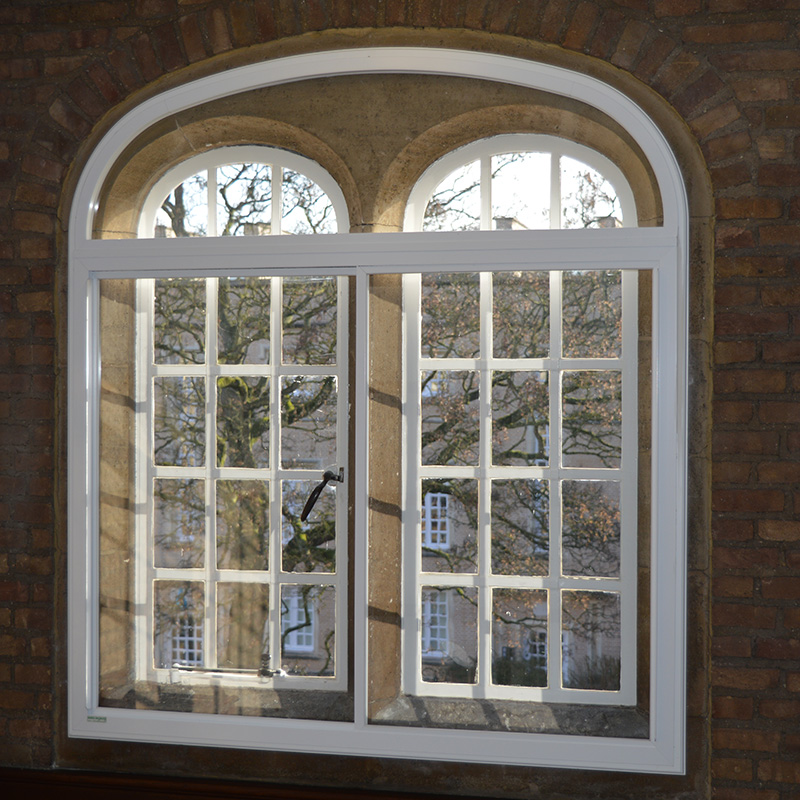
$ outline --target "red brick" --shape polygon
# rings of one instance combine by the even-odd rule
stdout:
[[[755,239],[753,231],[750,227],[722,223],[717,226],[715,233],[715,242],[717,249],[744,248],[752,248],[755,244]]]
[[[27,691],[12,689],[0,689],[0,707],[7,709],[13,709],[15,710],[35,708],[36,694],[32,691]]]
[[[781,672],[777,669],[759,669],[724,667],[718,667],[713,670],[712,683],[715,687],[722,687],[746,690],[760,691],[777,687],[780,679]]]
[[[733,729],[725,728],[714,730],[712,738],[713,744],[716,749],[738,750],[747,751],[752,750],[770,752],[778,752],[781,739],[781,733],[754,729]]]
[[[50,683],[52,675],[51,668],[45,665],[21,664],[14,665],[14,679],[17,684],[31,684],[46,685]]]
[[[606,59],[610,56],[619,36],[622,32],[628,18],[626,15],[612,8],[605,9],[587,50],[589,54],[597,57]],[[565,17],[569,15],[565,13]]]
[[[792,105],[772,105],[765,108],[765,124],[767,128],[790,128],[795,129],[800,127],[800,106]]]
[[[156,27],[152,32],[152,36],[154,47],[164,67],[168,71],[172,71],[186,64],[186,59],[183,54],[173,25],[170,23]]]
[[[702,9],[702,0],[655,0],[654,7],[654,12],[656,17],[679,16],[686,16],[694,14],[698,12]]]
[[[771,164],[761,166],[758,173],[758,181],[761,186],[788,186],[795,187],[800,186],[800,167],[791,165],[781,164]]]
[[[755,409],[753,402],[741,401],[728,401],[716,400],[714,403],[714,418],[717,423],[747,423],[754,417]]]
[[[86,56],[80,55],[65,56],[46,58],[44,62],[45,67],[44,71],[45,75],[52,76],[58,76],[70,74],[78,70],[86,62]]]
[[[734,483],[741,484],[747,482],[753,466],[747,462],[714,462],[712,467],[713,471],[714,484],[727,483]]]
[[[747,658],[751,656],[751,641],[748,637],[742,636],[716,636],[712,640],[711,651],[712,657],[723,658],[727,658],[742,657]]]
[[[683,30],[684,41],[707,44],[728,44],[742,42],[775,41],[782,40],[788,33],[788,24],[780,21],[770,22],[759,22],[753,21],[744,23],[732,23],[726,22],[716,25],[687,26]]]
[[[62,98],[57,98],[49,108],[50,117],[63,128],[77,138],[82,139],[89,133],[91,127],[87,121],[64,101]]]
[[[111,40],[111,31],[107,28],[99,28],[91,29],[85,28],[78,30],[73,30],[69,32],[69,48],[74,51],[79,51],[98,48],[107,49]]]
[[[754,523],[749,520],[734,519],[719,517],[715,517],[712,521],[712,530],[714,541],[747,541],[754,539]]]
[[[738,107],[734,101],[728,101],[713,108],[692,120],[689,121],[689,125],[698,137],[702,138],[706,138],[711,134],[726,127],[740,118]]]
[[[718,313],[715,318],[715,328],[717,335],[726,336],[740,334],[761,334],[784,333],[788,331],[788,316],[783,312],[776,311],[762,312],[732,312]]]
[[[649,82],[653,76],[669,58],[677,46],[675,40],[666,35],[660,35],[649,45],[638,64],[634,67],[634,74],[644,81]]]
[[[736,393],[740,392],[761,393],[771,392],[776,393],[785,391],[786,385],[786,373],[780,370],[759,370],[727,370],[718,372],[715,378],[715,390],[720,393]]]
[[[777,760],[760,760],[758,764],[758,779],[764,781],[772,781],[796,786],[800,784],[800,762],[794,761],[782,761]]]
[[[782,362],[795,363],[800,360],[800,341],[765,341],[762,346],[763,357],[764,361],[771,362]]]
[[[800,716],[800,701],[795,701],[784,699],[762,699],[759,703],[758,710],[761,715],[773,719],[792,719]]]
[[[755,360],[757,353],[756,343],[752,341],[717,341],[714,346],[714,353],[715,363],[720,364],[751,362]]]
[[[618,43],[616,50],[610,60],[614,64],[623,69],[630,70],[639,55],[651,29],[647,23],[636,20],[632,20],[626,24]]]
[[[762,597],[772,599],[796,599],[800,598],[800,577],[774,577],[761,579],[761,593]]]
[[[712,716],[718,719],[751,719],[753,715],[754,705],[753,699],[749,697],[741,697],[724,696],[714,698],[712,704]]]
[[[48,292],[27,292],[17,296],[17,307],[20,311],[25,313],[43,311],[47,312],[51,311],[53,302],[52,294]]]
[[[751,150],[752,148],[752,140],[749,132],[741,131],[725,135],[708,140],[703,143],[703,148],[707,158],[711,162],[721,161]]]
[[[777,100],[786,99],[790,96],[788,82],[785,78],[771,77],[752,77],[742,78],[731,82],[731,87],[739,99],[745,102],[762,102],[770,100]]]
[[[116,76],[122,85],[129,89],[137,88],[142,82],[135,64],[133,60],[128,53],[122,50],[114,50],[108,55],[109,62],[116,73]]]
[[[770,48],[750,51],[746,50],[735,52],[725,52],[711,57],[712,62],[727,72],[748,72],[756,70],[764,70],[773,72],[788,70],[796,70],[800,68],[800,51],[795,49],[779,50]]]
[[[252,4],[241,2],[240,1],[229,3],[228,10],[230,15],[231,27],[234,41],[237,46],[247,46],[253,44],[257,41],[257,29],[253,13]]]
[[[581,2],[575,11],[563,39],[563,46],[572,50],[582,50],[588,41],[599,14],[597,6],[589,2]]]
[[[761,539],[773,541],[796,541],[800,540],[800,522],[792,520],[760,520],[758,524],[758,534]]]
[[[713,435],[713,446],[716,453],[725,453],[778,454],[779,440],[778,432],[768,431],[743,431],[739,432],[719,431]]]
[[[788,246],[795,247],[800,246],[800,227],[795,221],[784,225],[765,226],[759,227],[759,233],[760,243],[765,246]]]
[[[719,545],[714,547],[715,569],[740,569],[752,572],[757,571],[762,567],[777,567],[780,562],[779,551],[773,548],[761,547],[757,549],[737,547],[726,547]],[[784,493],[780,491],[762,490],[747,490],[741,489],[737,492],[746,496],[753,495],[757,497],[749,503],[740,502],[730,498],[737,490],[718,490],[712,494],[712,504],[716,510],[736,511],[759,513],[753,506],[768,505],[774,494],[776,497],[774,503],[781,508],[768,508],[763,510],[779,511],[783,510],[784,500]],[[730,508],[718,508],[717,505],[724,505],[718,495],[725,493]]]
[[[800,421],[800,405],[796,402],[774,402],[764,401],[759,404],[759,417],[763,422],[772,423],[785,423],[794,424]]]
[[[725,597],[751,598],[753,594],[753,578],[748,576],[721,576],[715,578],[713,582],[713,591],[716,597]]]
[[[122,95],[109,72],[105,68],[101,63],[94,62],[87,68],[86,73],[93,82],[95,86],[109,104],[116,104],[122,99]]]
[[[777,218],[781,216],[783,211],[783,200],[776,197],[755,197],[743,198],[721,198],[717,200],[717,217],[723,219],[760,219]],[[747,145],[749,146],[749,136],[747,136]]]
[[[8,725],[9,733],[13,738],[26,739],[48,739],[52,737],[52,732],[49,720],[35,719],[11,719]],[[26,750],[30,747],[26,744]]]
[[[0,634],[0,656],[19,656],[24,655],[26,648],[26,641],[23,637],[4,634]]]
[[[794,639],[784,639],[775,638],[771,639],[760,639],[756,641],[755,653],[756,657],[774,660],[790,660],[797,661],[800,657],[800,640]]]
[[[35,51],[51,51],[61,49],[65,39],[63,32],[58,31],[56,32],[28,34],[23,37],[23,48],[26,52]]]
[[[54,215],[39,212],[29,211],[15,211],[13,217],[13,225],[16,230],[52,234],[54,227]]]
[[[568,16],[569,5],[568,0],[554,0],[548,3],[542,16],[539,34],[543,40],[552,42],[557,41],[569,15]]]
[[[722,278],[733,277],[752,277],[756,276],[773,277],[779,277],[785,275],[787,262],[784,256],[739,256],[716,258],[715,269],[718,277]]]
[[[753,776],[753,766],[751,760],[742,758],[712,758],[711,765],[711,773],[713,778],[725,780],[730,780],[751,781]]]

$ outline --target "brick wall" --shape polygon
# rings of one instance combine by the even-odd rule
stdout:
[[[61,186],[84,138],[115,106],[161,76],[238,48],[316,30],[391,26],[477,30],[555,44],[603,60],[645,82],[674,106],[698,141],[713,180],[717,218],[716,236],[713,443],[713,556],[712,785],[718,800],[789,800],[800,785],[800,531],[800,402],[800,281],[800,0],[298,0],[13,0],[0,5],[0,283],[0,765],[48,767],[54,760],[53,676],[63,637],[54,638],[54,590],[62,585],[63,509],[59,499],[58,443],[63,441],[56,363],[63,320],[58,316]]]

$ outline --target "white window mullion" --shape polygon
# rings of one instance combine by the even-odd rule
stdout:
[[[204,666],[211,668],[217,667],[217,584],[218,576],[216,550],[216,494],[215,485],[219,472],[216,465],[216,413],[218,405],[216,376],[220,373],[217,367],[218,299],[218,278],[208,278],[206,282],[206,358],[206,431],[205,484],[205,546],[204,550],[205,584],[205,623],[203,629]]]

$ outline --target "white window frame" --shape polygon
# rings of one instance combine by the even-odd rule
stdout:
[[[471,478],[479,481],[479,508],[491,506],[491,479],[525,478],[545,481],[550,490],[549,575],[542,576],[493,575],[490,564],[491,540],[490,514],[481,513],[477,533],[479,553],[474,574],[447,572],[427,573],[417,540],[427,547],[424,524],[419,531],[413,515],[406,512],[403,556],[404,630],[403,685],[406,692],[415,696],[474,697],[617,706],[636,705],[638,425],[638,272],[621,270],[621,349],[618,357],[568,358],[561,356],[562,320],[562,279],[557,268],[549,273],[549,316],[548,357],[505,359],[492,356],[491,273],[480,272],[480,356],[475,358],[421,356],[421,312],[421,288],[418,276],[408,275],[404,278],[405,361],[404,476],[405,508],[426,507],[426,498],[419,497],[421,478]],[[561,376],[569,371],[594,370],[618,372],[622,391],[620,465],[610,469],[562,467],[558,445],[543,465],[519,468],[491,464],[491,377],[493,368],[549,374],[548,445],[552,428],[557,442],[562,440]],[[508,134],[477,140],[438,159],[423,174],[411,192],[405,222],[410,230],[422,230],[425,208],[440,182],[460,167],[479,162],[480,230],[492,231],[492,156],[509,153],[534,153],[547,156],[550,183],[549,229],[556,232],[562,227],[561,156],[573,158],[595,170],[613,186],[623,213],[622,227],[636,227],[637,216],[633,192],[622,172],[606,157],[588,147],[550,135]],[[621,484],[620,570],[614,577],[561,576],[561,490],[562,480],[609,480]],[[620,689],[603,691],[567,687],[558,633],[562,628],[562,593],[569,590],[614,592],[621,600],[620,637]],[[481,380],[478,419],[481,458],[476,466],[424,466],[417,445],[421,439],[422,395],[416,388],[421,371],[472,370]],[[478,642],[476,683],[427,682],[419,666],[425,658],[424,626],[419,634],[414,612],[421,589],[432,582],[480,591],[476,624]],[[500,685],[492,683],[492,588],[513,588],[548,591],[548,685],[544,688]],[[604,268],[614,270],[613,260]]]
[[[226,71],[165,92],[139,105],[112,127],[92,153],[78,181],[69,224],[68,561],[69,624],[68,735],[75,737],[192,744],[319,753],[681,774],[685,763],[685,687],[687,399],[688,207],[681,171],[663,135],[645,112],[622,93],[585,74],[515,58],[468,51],[386,47],[347,49],[294,56]],[[356,278],[356,326],[366,331],[369,275],[383,273],[414,273],[430,267],[439,270],[517,269],[532,262],[569,269],[594,267],[598,252],[615,261],[615,268],[653,271],[654,292],[653,452],[651,577],[651,693],[649,738],[636,739],[411,728],[367,724],[367,704],[368,448],[366,403],[355,405],[355,447],[354,654],[355,717],[353,723],[202,715],[101,707],[98,703],[98,480],[96,450],[98,432],[97,329],[93,326],[98,278],[227,273],[234,263],[236,274],[340,274]],[[164,117],[232,93],[324,76],[385,73],[450,75],[519,85],[573,98],[603,111],[629,132],[648,160],[662,197],[663,226],[642,229],[494,232],[421,234],[341,235],[320,237],[230,237],[224,240],[91,240],[94,213],[106,173],[136,136]],[[361,338],[355,343],[355,398],[367,398],[368,342]]]

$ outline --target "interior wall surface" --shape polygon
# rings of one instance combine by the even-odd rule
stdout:
[[[79,768],[120,775],[213,777],[277,784],[507,797],[710,797],[728,800],[789,800],[800,781],[795,715],[800,705],[796,642],[800,529],[796,520],[798,468],[796,337],[800,298],[796,288],[800,138],[796,72],[799,67],[796,0],[753,3],[746,0],[552,0],[540,2],[302,2],[119,0],[95,3],[30,1],[0,7],[0,224],[5,232],[0,247],[0,562],[0,764],[35,783],[44,773],[56,780]],[[672,778],[350,758],[314,757],[70,740],[65,733],[65,504],[64,499],[66,222],[75,181],[94,144],[126,111],[167,88],[241,64],[321,49],[386,44],[456,47],[529,58],[584,71],[623,91],[650,113],[678,158],[687,184],[691,212],[690,573],[689,638],[689,767],[686,777]],[[352,195],[350,211],[362,230],[395,229],[399,220],[390,178],[368,196]],[[180,120],[181,136],[162,132],[178,159],[201,144],[203,125],[221,111]],[[289,145],[292,136],[325,138],[313,129],[313,99],[309,99],[306,120],[274,131]],[[109,230],[130,235],[131,211],[111,203],[102,211]],[[354,165],[330,159],[344,187]],[[507,89],[503,104],[512,119],[519,92]],[[422,160],[393,161],[401,171],[419,169]],[[135,178],[119,173],[118,187],[139,186]],[[432,126],[441,143],[453,132]]]

